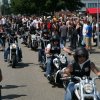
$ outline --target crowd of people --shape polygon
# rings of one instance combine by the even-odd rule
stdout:
[[[50,35],[58,34],[60,36],[60,40],[65,46],[66,42],[66,39],[69,39],[69,46],[73,49],[77,49],[75,48],[81,45],[85,45],[87,49],[92,49],[92,43],[96,40],[94,40],[94,36],[96,32],[96,24],[95,20],[97,20],[93,18],[92,22],[89,21],[89,18],[85,17],[80,17],[82,18],[77,17],[73,18],[75,17],[66,17],[66,19],[61,18],[61,17],[58,18],[54,16],[50,18],[43,17],[29,16],[4,16],[0,18],[1,19],[0,21],[1,25],[0,29],[1,33],[3,31],[7,31],[8,34],[9,32],[9,27],[11,27],[15,32],[16,30],[18,34],[19,29],[22,27],[28,28],[30,31],[30,33],[33,33],[35,29],[43,30],[46,29],[48,30]],[[3,45],[4,41],[2,40],[5,40],[0,38],[0,44]],[[93,38],[93,42],[92,39],[92,37]],[[97,43],[96,44],[97,46]]]

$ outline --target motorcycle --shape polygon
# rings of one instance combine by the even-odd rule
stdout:
[[[36,50],[40,45],[41,33],[42,32],[38,32],[37,30],[35,31],[36,33],[31,35],[31,49]]]
[[[100,77],[95,77],[93,78],[85,76],[81,78],[79,77],[75,77],[77,76],[73,77],[70,78],[70,77],[67,78],[72,79],[73,78],[79,81],[79,83],[76,83],[75,86],[74,97],[73,95],[74,100],[100,100],[100,93],[97,91],[96,86],[96,80],[99,79],[100,79]]]
[[[32,34],[31,37],[31,49],[36,50],[38,47],[38,43],[36,34]]]
[[[60,80],[61,76],[60,71],[66,67],[67,67],[68,63],[68,61],[66,55],[62,54],[58,54],[60,55],[55,55],[55,58],[53,60],[53,69],[54,67],[53,71],[52,76],[51,74],[52,80],[53,80],[55,84],[63,84],[63,81]]]
[[[8,56],[8,62],[11,63],[12,68],[15,68],[15,66],[20,60],[19,53],[19,49],[18,45],[15,41],[13,37],[12,40],[14,42],[10,43],[9,44],[9,50],[10,48]]]

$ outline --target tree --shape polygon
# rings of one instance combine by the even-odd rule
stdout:
[[[67,9],[71,11],[75,11],[80,9],[80,8],[84,6],[84,4],[79,1],[81,0],[11,0],[11,4],[12,12],[14,13],[29,14],[39,14],[39,15],[45,12],[51,12],[58,11],[62,9],[65,9],[63,10]]]
[[[70,11],[75,11],[80,9],[86,5],[84,4],[79,0],[64,0],[65,2],[66,8]]]
[[[33,0],[11,0],[11,9],[13,13],[27,14],[29,13],[30,14],[34,13],[36,9],[36,7],[34,2],[31,1]]]

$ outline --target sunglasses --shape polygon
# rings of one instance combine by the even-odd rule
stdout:
[[[78,55],[78,58],[86,57],[84,55]]]
[[[58,42],[58,40],[54,40],[53,42]]]

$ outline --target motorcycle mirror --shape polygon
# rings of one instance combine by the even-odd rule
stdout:
[[[100,80],[100,75],[98,77]]]

